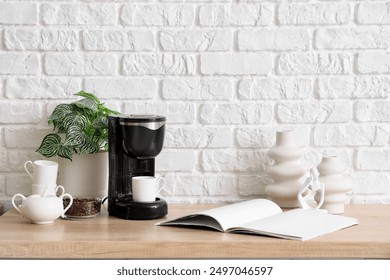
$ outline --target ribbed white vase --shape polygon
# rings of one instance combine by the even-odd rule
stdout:
[[[303,150],[297,145],[294,138],[294,134],[292,130],[278,131],[276,137],[276,145],[268,151],[268,155],[274,160],[274,164],[266,169],[266,173],[272,178],[273,183],[267,186],[265,190],[267,196],[281,207],[286,208],[294,208],[300,206],[297,199],[297,196],[302,186],[301,178],[305,174],[305,170],[299,159],[303,156]]]
[[[344,213],[344,207],[346,200],[346,193],[351,190],[352,186],[352,182],[349,177],[345,176],[344,173],[345,170],[338,157],[336,156],[327,156],[322,158],[322,160],[317,167],[320,175],[318,180],[325,185],[325,193],[324,202],[321,208],[328,210],[329,213],[334,214],[340,214]],[[316,196],[315,198],[318,203],[319,197]]]

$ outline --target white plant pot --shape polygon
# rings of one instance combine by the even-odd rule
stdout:
[[[56,160],[59,165],[57,182],[65,188],[66,192],[70,194],[74,197],[80,197],[101,198],[107,195],[108,191],[108,152],[100,152],[95,154],[83,154],[85,155],[74,154],[71,161],[67,159],[58,157]]]

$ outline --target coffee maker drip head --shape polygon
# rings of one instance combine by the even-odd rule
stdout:
[[[153,115],[148,116],[146,115],[130,115],[132,116],[120,119],[119,123],[121,127],[123,139],[122,138],[123,148],[127,155],[134,158],[154,158],[161,152],[163,145],[165,129],[165,117]]]

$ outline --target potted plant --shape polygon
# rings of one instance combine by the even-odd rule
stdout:
[[[49,158],[55,156],[66,158],[72,161],[73,154],[93,154],[102,150],[107,152],[108,146],[108,139],[107,116],[111,114],[116,114],[118,113],[105,107],[94,94],[81,91],[74,95],[83,97],[85,98],[68,104],[59,104],[54,110],[48,119],[48,123],[53,125],[55,132],[46,135],[37,151],[45,157]]]
[[[48,119],[48,123],[54,126],[54,131],[44,137],[40,146],[37,151],[45,157],[49,158],[53,157],[59,164],[58,184],[62,185],[74,198],[95,198],[100,199],[107,195],[108,181],[108,132],[107,117],[112,114],[118,114],[118,113],[106,107],[94,94],[81,91],[74,95],[84,98],[70,103],[57,105]]]

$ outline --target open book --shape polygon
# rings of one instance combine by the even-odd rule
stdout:
[[[359,223],[357,219],[338,215],[327,214],[325,210],[303,209],[295,209],[284,212],[276,203],[266,199],[255,199],[207,210],[166,221],[156,224],[166,226],[170,225],[177,226],[198,226],[211,228],[223,232],[242,233],[264,235],[288,239],[305,240],[342,229]]]

